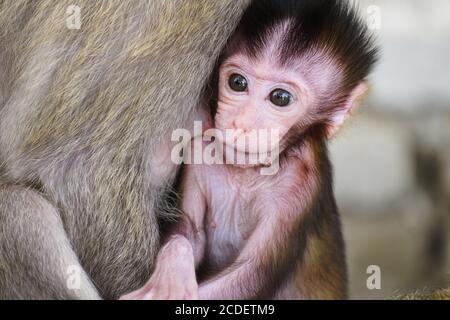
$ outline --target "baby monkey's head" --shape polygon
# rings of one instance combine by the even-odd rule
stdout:
[[[215,127],[220,130],[231,129],[235,131],[234,140],[244,137],[245,144],[238,145],[236,149],[250,153],[257,152],[258,142],[254,140],[256,130],[278,130],[278,141],[270,141],[271,146],[278,142],[280,153],[293,141],[311,130],[324,139],[332,136],[343,123],[353,108],[355,100],[364,94],[367,88],[366,79],[376,61],[377,50],[365,24],[358,16],[355,7],[342,0],[259,0],[252,3],[221,57],[218,72],[217,104],[215,112]]]

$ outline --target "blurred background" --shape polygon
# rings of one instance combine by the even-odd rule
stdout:
[[[382,49],[381,59],[370,79],[372,89],[368,98],[330,146],[331,157],[334,164],[336,196],[342,215],[350,277],[350,297],[361,299],[380,299],[417,290],[426,291],[450,285],[450,1],[446,0],[359,0],[358,3],[362,16],[366,18]],[[368,289],[366,283],[368,277],[367,268],[371,265],[378,265],[381,271],[381,289]]]

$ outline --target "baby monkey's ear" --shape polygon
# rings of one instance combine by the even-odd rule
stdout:
[[[333,137],[338,131],[345,121],[359,105],[365,97],[368,90],[368,86],[366,82],[361,82],[353,89],[348,98],[344,106],[332,114],[329,124],[327,128],[327,138],[329,139]]]

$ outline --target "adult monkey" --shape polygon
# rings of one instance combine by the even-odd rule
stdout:
[[[159,247],[159,220],[169,214],[164,201],[166,192],[174,180],[176,168],[161,148],[170,140],[172,129],[184,127],[199,102],[202,90],[221,50],[248,3],[248,0],[212,0],[94,1],[6,0],[0,2],[0,192],[0,298],[40,299],[93,298],[112,299],[141,286],[149,278],[154,257]],[[74,4],[81,7],[81,30],[69,30],[65,23],[67,7]]]

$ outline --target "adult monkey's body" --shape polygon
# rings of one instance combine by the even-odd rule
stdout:
[[[184,127],[198,103],[203,87],[224,44],[233,30],[248,2],[244,0],[146,1],[14,1],[0,1],[0,214],[0,298],[115,298],[140,286],[149,278],[154,257],[159,246],[158,218],[166,216],[164,196],[174,179],[176,168],[158,147],[169,141],[172,129]],[[68,30],[65,21],[67,7],[74,4],[81,6],[81,30]],[[68,277],[77,274],[77,270],[81,271],[80,289],[66,285]]]

